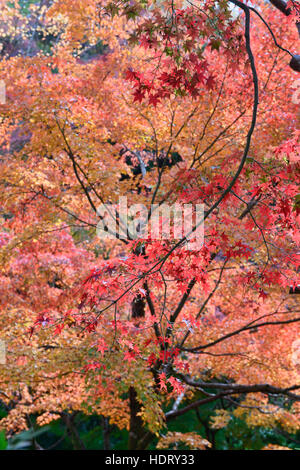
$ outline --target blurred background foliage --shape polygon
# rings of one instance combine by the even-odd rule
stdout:
[[[80,413],[72,414],[73,429],[66,425],[66,421],[63,417],[43,427],[37,427],[35,423],[35,416],[27,417],[32,426],[28,430],[15,435],[7,440],[4,433],[0,431],[0,450],[113,450],[127,450],[128,434],[127,430],[120,430],[115,426],[110,426],[104,417],[95,415],[89,416]],[[290,435],[284,431],[269,429],[260,427],[250,428],[240,419],[232,417],[226,427],[219,429],[213,429],[210,425],[211,418],[214,414],[215,406],[209,404],[201,407],[201,417],[198,412],[192,411],[182,417],[178,418],[168,425],[168,431],[175,431],[180,429],[182,433],[189,432],[196,432],[212,443],[212,450],[259,450],[269,445],[281,446],[300,451],[300,432],[294,435]],[[151,450],[156,449],[157,440],[153,440],[149,448]],[[5,411],[0,408],[0,417],[5,417]],[[183,450],[187,448],[179,445],[176,449]]]

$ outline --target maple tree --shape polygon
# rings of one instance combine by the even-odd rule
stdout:
[[[255,7],[239,1],[70,1],[33,3],[24,14],[21,2],[11,5],[2,1],[3,43],[0,77],[6,82],[6,103],[1,106],[1,313],[0,337],[7,346],[7,363],[1,366],[0,395],[8,414],[0,423],[10,435],[30,426],[30,416],[35,414],[39,426],[63,417],[78,442],[71,415],[78,412],[104,416],[110,423],[129,431],[128,449],[144,449],[158,436],[160,449],[181,442],[193,448],[210,448],[211,442],[191,429],[189,433],[167,432],[168,423],[192,410],[199,412],[207,403],[217,403],[210,421],[211,429],[223,429],[235,416],[253,427],[279,428],[293,434],[299,430],[299,303],[297,294],[299,287],[299,121],[296,83],[299,57],[294,47],[298,38],[299,2],[272,1],[272,6],[258,0]],[[131,238],[117,211],[113,214],[123,236],[101,239],[96,235],[99,224],[108,229],[98,206],[114,204],[125,194],[130,205],[172,204],[204,204],[205,239],[202,248],[188,249],[185,237],[154,240],[149,237]]]

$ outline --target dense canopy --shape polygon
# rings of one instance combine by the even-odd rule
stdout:
[[[300,406],[299,203],[299,89],[299,1],[282,1],[150,0],[88,0],[0,1],[0,78],[5,84],[6,100],[0,106],[0,219],[0,338],[6,349],[6,360],[0,367],[1,428],[9,439],[24,430],[34,430],[60,419],[72,437],[74,449],[86,446],[76,429],[75,419],[82,416],[101,417],[105,448],[115,445],[109,440],[117,428],[126,431],[127,449],[168,448],[178,445],[194,449],[217,448],[222,431],[223,448],[230,448],[240,429],[265,430],[260,448],[278,444],[291,448],[299,443]],[[147,222],[166,205],[203,205],[203,219],[194,222],[190,239],[204,223],[204,245],[186,244],[186,236],[176,236],[176,223],[171,223],[171,235],[156,239],[142,232],[135,238],[114,206],[126,195],[128,207],[136,205],[131,227],[141,225],[141,205],[147,208]],[[109,233],[112,222],[120,229],[116,237]],[[275,441],[276,431],[285,440]]]

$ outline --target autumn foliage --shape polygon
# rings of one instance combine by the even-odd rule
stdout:
[[[211,402],[216,405],[209,422],[212,430],[224,429],[234,416],[246,422],[250,428],[265,427],[296,435],[300,424],[299,247],[299,75],[288,64],[297,54],[299,2],[289,2],[290,14],[285,15],[273,6],[258,0],[250,7],[240,1],[150,1],[68,0],[34,3],[24,12],[18,2],[13,5],[1,0],[0,32],[2,44],[0,76],[6,83],[6,103],[0,106],[1,181],[0,284],[0,339],[6,344],[6,363],[1,365],[0,398],[7,412],[0,424],[8,436],[30,427],[30,416],[35,416],[39,427],[74,412],[103,416],[112,425],[129,430],[129,449],[143,449],[158,439],[158,448],[167,448],[181,441],[186,448],[211,448],[211,441],[191,428],[188,433],[168,431],[169,423],[193,409],[201,416],[201,407]],[[122,239],[97,237],[97,225],[103,220],[97,208],[104,204],[116,204],[124,194],[130,204],[203,204],[205,237],[201,249],[186,249],[183,239],[131,239],[125,231]]]

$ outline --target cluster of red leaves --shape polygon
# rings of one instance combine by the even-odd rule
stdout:
[[[144,21],[135,32],[133,40],[139,42],[140,46],[153,51],[153,56],[147,74],[130,69],[126,72],[126,79],[133,83],[134,91],[134,100],[140,102],[147,99],[149,104],[155,106],[164,99],[174,94],[196,97],[210,90],[215,88],[215,79],[205,55],[210,55],[214,50],[222,53],[233,59],[232,66],[237,67],[239,55],[244,48],[244,42],[241,35],[235,33],[236,23],[227,12],[215,14],[212,4],[209,0],[200,10],[194,7],[171,11],[171,17],[164,15],[160,10],[155,10],[151,17]]]

